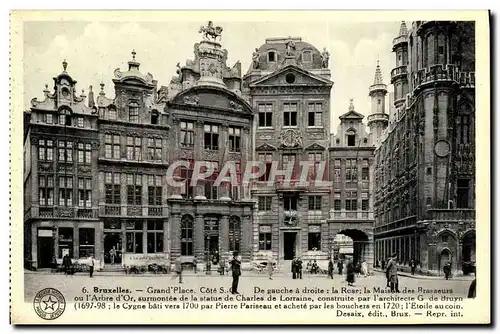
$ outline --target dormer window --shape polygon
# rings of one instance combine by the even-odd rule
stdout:
[[[354,134],[351,134],[347,135],[347,146],[355,146],[355,136]]]
[[[139,121],[139,108],[137,103],[133,102],[129,104],[129,122],[136,123],[140,122]]]
[[[158,123],[159,125],[159,115],[157,111],[153,111],[151,114],[151,124],[157,125]]]
[[[277,60],[276,52],[274,51],[269,51],[268,54],[268,62],[276,62]]]
[[[117,118],[117,112],[115,108],[114,107],[110,107],[108,111],[108,118],[111,120],[116,120]]]
[[[304,63],[308,63],[312,62],[312,52],[309,50],[305,50],[307,51],[303,51],[302,56],[302,62]]]
[[[72,121],[71,112],[68,110],[62,110],[59,115],[59,124],[62,125],[66,126],[70,126],[72,125]]]

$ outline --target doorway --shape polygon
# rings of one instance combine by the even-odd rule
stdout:
[[[284,232],[283,235],[283,247],[284,260],[293,260],[296,254],[296,244],[297,232]]]
[[[447,249],[443,249],[440,255],[439,262],[438,266],[439,264],[438,272],[442,273],[444,265],[448,262],[452,263],[452,260],[450,251]]]
[[[51,237],[40,237],[39,235],[38,240],[38,267],[41,268],[49,268],[53,267],[52,259],[53,257],[54,245],[53,238]]]
[[[104,264],[116,264],[120,265],[122,261],[122,246],[121,233],[105,232],[104,235]],[[112,256],[113,254],[114,252],[114,256]]]
[[[205,254],[207,254],[210,260],[214,265],[218,264],[220,259],[219,248],[219,238],[217,234],[208,234],[206,235],[205,246]]]

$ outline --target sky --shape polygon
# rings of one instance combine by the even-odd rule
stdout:
[[[32,21],[24,23],[24,104],[27,110],[33,97],[43,100],[43,90],[46,83],[52,90],[54,77],[61,73],[63,59],[68,63],[67,71],[77,82],[76,88],[78,93],[92,85],[94,92],[99,92],[101,80],[104,84],[107,98],[114,98],[114,90],[112,84],[113,73],[116,68],[127,69],[127,63],[131,58],[132,48],[137,52],[136,59],[141,63],[140,70],[144,73],[150,72],[158,82],[158,87],[168,85],[176,70],[176,63],[185,64],[186,59],[194,59],[194,44],[200,41],[202,36],[198,33],[200,26],[206,25],[205,21],[166,22],[64,21]],[[395,66],[395,55],[391,52],[392,42],[399,32],[400,22],[348,22],[322,21],[294,22],[233,22],[215,21],[215,25],[223,27],[222,44],[228,51],[227,66],[232,67],[237,60],[241,62],[243,75],[248,71],[254,49],[264,44],[266,38],[292,36],[301,38],[321,51],[325,46],[330,53],[331,79],[334,83],[331,95],[331,131],[335,133],[339,122],[338,117],[348,111],[349,99],[353,98],[356,111],[366,116],[370,113],[370,100],[367,89],[373,82],[376,65],[379,58],[384,81],[391,92],[390,72]],[[388,95],[385,102],[388,108]]]

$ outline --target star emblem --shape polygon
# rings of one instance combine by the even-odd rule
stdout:
[[[52,299],[50,295],[47,300],[42,301],[45,305],[45,311],[49,309],[49,308],[53,311],[55,310],[54,307],[55,304],[57,304],[57,301],[53,300]]]

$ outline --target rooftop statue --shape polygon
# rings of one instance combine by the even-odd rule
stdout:
[[[217,42],[217,38],[221,39],[221,34],[223,30],[222,27],[216,26],[215,28],[212,21],[208,21],[208,23],[206,27],[205,26],[201,26],[198,33],[202,33],[205,40],[209,40],[213,39],[214,42]]]

